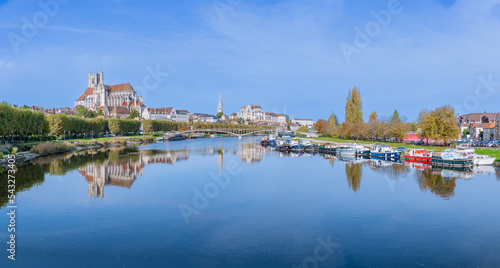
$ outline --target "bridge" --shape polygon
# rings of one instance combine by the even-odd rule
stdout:
[[[239,137],[241,139],[242,136],[247,136],[259,133],[262,134],[269,134],[274,133],[277,131],[275,129],[259,128],[253,128],[249,129],[194,129],[187,131],[182,132],[182,134],[206,133],[211,133],[228,134],[230,135]]]

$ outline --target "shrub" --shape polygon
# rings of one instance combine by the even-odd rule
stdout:
[[[150,136],[144,136],[139,139],[144,142],[148,142],[153,141],[153,138]]]
[[[0,153],[0,159],[3,159],[4,157],[3,153]]]
[[[90,146],[93,146],[97,144],[97,140],[93,139],[89,141],[86,143]]]
[[[69,151],[73,146],[72,144],[68,142],[63,142],[65,143],[42,143],[31,149],[31,153],[41,154],[45,154],[58,152]]]
[[[127,141],[125,139],[115,138],[110,141],[111,144],[115,144],[126,145]]]

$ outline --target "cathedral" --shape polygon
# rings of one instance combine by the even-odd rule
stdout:
[[[88,74],[88,85],[85,91],[75,102],[75,108],[79,106],[83,106],[92,111],[97,111],[102,110],[105,116],[110,116],[125,115],[133,110],[137,111],[142,115],[143,111],[147,109],[143,102],[143,98],[137,95],[137,93],[129,83],[113,85],[104,85],[102,69],[100,73]]]

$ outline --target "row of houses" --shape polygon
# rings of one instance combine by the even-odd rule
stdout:
[[[461,115],[457,115],[456,122],[459,127],[462,134],[469,132],[469,134],[463,136],[467,136],[472,139],[486,140],[500,140],[500,112],[494,113],[488,113],[473,113]]]
[[[61,114],[73,115],[75,114],[75,110],[68,107],[54,108],[47,109],[39,106],[33,106],[29,107],[29,110],[36,112],[42,112],[46,115]],[[12,105],[13,107],[18,108],[23,108],[16,105]]]

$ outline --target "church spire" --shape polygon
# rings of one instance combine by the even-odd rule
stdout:
[[[222,99],[222,95],[220,94],[218,106],[217,113],[221,113],[222,112],[223,114],[223,106]]]

